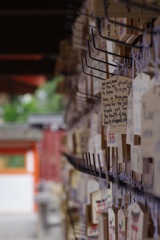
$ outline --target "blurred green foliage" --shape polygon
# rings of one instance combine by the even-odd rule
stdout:
[[[22,96],[14,96],[14,99],[10,102],[2,106],[2,116],[5,122],[26,122],[28,118],[29,115],[34,114],[47,114],[58,113],[63,111],[63,99],[62,95],[55,93],[56,88],[59,82],[63,81],[63,76],[58,76],[53,79],[53,80],[49,81],[44,85],[36,90],[34,94],[26,94]]]

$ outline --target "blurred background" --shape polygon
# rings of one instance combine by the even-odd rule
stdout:
[[[43,0],[0,0],[0,54],[0,239],[19,239],[23,240],[40,239],[65,239],[65,226],[64,222],[66,214],[66,208],[65,203],[66,195],[63,188],[62,159],[62,152],[66,148],[65,143],[66,127],[64,119],[64,110],[69,101],[69,96],[64,95],[70,86],[67,78],[72,75],[73,69],[73,62],[69,63],[65,61],[68,57],[72,32],[72,27],[76,14],[69,19],[68,16],[70,7],[74,6],[74,10],[78,10],[82,1],[71,1],[61,0],[57,1]]]

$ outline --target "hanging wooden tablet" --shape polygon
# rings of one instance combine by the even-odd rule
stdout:
[[[77,170],[73,169],[71,169],[69,173],[70,183],[71,188],[76,189],[77,188],[80,175],[80,174]]]
[[[110,161],[112,172],[118,172],[118,148],[116,147],[110,147]]]
[[[98,113],[95,112],[91,114],[93,115],[90,116],[90,132],[91,136],[95,136],[97,134],[98,128]]]
[[[102,114],[103,124],[105,125],[118,126],[122,126],[127,125],[127,114],[128,96],[131,90],[131,78],[123,77],[119,76],[115,76],[108,79],[102,83]]]
[[[159,117],[160,111],[160,105],[156,103],[160,103],[160,87],[158,86],[154,86],[156,87],[153,87],[142,96],[142,110],[141,123],[142,127],[141,131],[142,133],[141,142],[141,146],[142,150],[141,151],[142,157],[141,159],[143,167],[143,172],[145,173],[144,180],[147,184],[148,183],[152,184],[153,176],[154,156],[154,154],[158,151],[155,151],[154,146],[155,141],[156,141],[155,137],[157,136],[158,126],[157,124],[156,126],[156,121],[158,125],[158,123],[160,119]]]
[[[124,198],[125,202],[125,206],[127,210],[127,218],[128,216],[128,206],[130,205],[131,201],[131,193],[130,192],[126,192]]]
[[[142,174],[143,172],[141,157],[141,146],[137,146],[133,145],[131,147],[131,170],[137,173],[138,173]]]
[[[106,14],[105,14],[107,10],[107,15],[110,19],[110,17],[114,17],[135,18],[135,15],[137,18],[141,18],[143,14],[144,19],[145,18],[154,18],[158,16],[158,11],[150,11],[150,10],[142,12],[142,7],[134,7],[135,6],[130,7],[130,5],[128,8],[127,1],[125,5],[123,2],[122,2],[111,0],[108,2],[107,6],[104,6],[104,2],[103,0],[95,1],[97,0],[92,0],[92,10],[94,14],[94,16],[102,18],[105,18]],[[138,1],[134,1],[137,2],[142,6],[144,2],[139,0]],[[147,4],[151,7],[155,7],[154,5],[152,6],[152,0],[150,4],[150,2]],[[107,7],[106,8],[106,9],[103,8]]]
[[[96,95],[100,93],[101,91],[101,82],[98,78],[94,77],[92,77],[93,81],[93,95]],[[97,70],[92,69],[92,75],[99,77],[101,74],[101,72]],[[92,67],[98,69],[99,69],[99,63],[96,61],[92,61],[91,64]],[[88,62],[88,59],[87,60]]]
[[[81,153],[84,152],[88,152],[88,142],[90,134],[90,130],[88,128],[84,128],[82,132],[81,133],[81,137],[80,135],[81,139],[81,143],[80,141],[81,146],[80,149],[81,149]]]
[[[123,162],[124,158],[123,154],[123,150],[122,143],[123,145],[122,140],[122,134],[116,134],[119,136],[117,137],[118,143],[118,149],[117,147],[118,151],[118,173],[123,172],[124,168],[123,170]],[[126,142],[125,143],[126,145]]]
[[[128,101],[127,116],[127,136],[126,143],[132,145],[134,144],[134,120],[133,105],[133,95],[131,92],[128,97]]]
[[[107,5],[107,16],[110,17],[120,17],[135,18],[135,15],[137,18],[141,18],[143,15],[143,18],[149,18],[154,17],[154,18],[158,16],[158,12],[157,14],[156,11],[152,11],[148,10],[149,11],[143,11],[142,13],[142,7],[135,7],[133,6],[129,7],[128,5],[121,2],[120,1],[116,2],[113,0],[109,1],[110,4]],[[147,5],[151,7],[155,7],[153,3],[153,1],[147,1]],[[143,0],[137,0],[133,1],[136,2],[143,6]],[[102,1],[104,0],[100,0]],[[104,15],[103,17],[105,17]]]
[[[126,240],[127,238],[127,216],[128,218],[127,210],[124,208],[122,208],[118,210],[118,240]]]
[[[158,103],[159,103],[160,99],[160,87],[158,86],[156,86],[152,88],[142,96],[142,120],[141,120],[143,124],[142,127],[142,137],[141,141],[142,149],[142,157],[152,157],[153,155],[154,150],[153,149],[153,143],[154,133],[155,125],[156,124],[153,122],[157,120],[157,116],[160,112],[160,107]]]
[[[142,203],[135,203],[131,205],[130,205],[128,209],[128,218],[127,235],[127,240],[135,240],[147,238],[148,228],[148,214]]]
[[[111,37],[113,39],[117,39],[119,36],[119,28],[116,24],[112,24],[107,21],[107,19],[105,20],[104,18],[104,33],[106,37]],[[116,18],[112,17],[114,18],[111,18],[111,20],[116,21]]]
[[[101,190],[96,191],[91,193],[90,195],[91,203],[91,216],[92,218],[91,217],[92,224],[98,224],[98,218],[100,213],[101,215],[101,209],[102,209],[105,207],[103,206],[104,204],[107,209],[110,205],[112,200],[112,188],[108,188],[110,189],[107,189],[107,197],[102,194],[103,189]]]
[[[141,122],[141,127],[142,125],[141,132],[141,138],[142,154],[142,158],[153,158],[154,153],[153,146],[154,133],[155,125],[155,121],[157,117],[157,116],[160,112],[160,105],[158,104],[160,101],[160,87],[156,86],[155,86],[145,93],[142,97],[142,103]],[[147,162],[144,162],[144,169]]]
[[[99,216],[98,226],[99,232],[99,240],[108,240],[108,234],[109,236],[108,229],[108,213],[101,213]]]
[[[108,219],[109,235],[109,240],[118,240],[118,219],[117,210],[114,206],[108,209]]]
[[[69,152],[73,153],[74,152],[73,145],[73,132],[71,131],[72,132],[68,132],[67,137],[67,148],[69,151]]]
[[[155,195],[160,196],[160,186],[159,182],[160,170],[160,124],[159,126],[160,120],[160,114],[157,114],[156,118],[154,122],[154,146],[153,150],[154,152],[153,165],[154,169],[153,172],[154,170],[153,177],[153,191]]]
[[[97,17],[104,17],[105,15],[104,4],[102,0],[100,1],[92,0],[92,7],[93,15]]]
[[[95,149],[94,146],[95,148],[95,140],[94,136],[92,137],[90,137],[88,143],[88,151],[90,154],[94,153]]]
[[[99,190],[97,191],[96,191],[92,193],[91,193],[90,197],[91,195],[91,212],[92,220],[92,224],[98,224],[98,217],[100,213],[101,197],[101,191]]]
[[[118,136],[117,135],[118,149],[118,163],[126,163],[127,161],[127,154],[126,139],[126,135],[124,134],[117,134]]]
[[[86,205],[86,235],[89,237],[97,237],[98,235],[98,227],[97,223],[96,225],[93,225],[91,222],[91,205],[89,204],[90,205]]]
[[[150,83],[150,76],[144,73],[138,75],[137,76],[133,81],[133,103],[134,121],[134,132],[135,136],[136,134],[140,136],[141,134],[141,98],[144,93],[149,89]]]

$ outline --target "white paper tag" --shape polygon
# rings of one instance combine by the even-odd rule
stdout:
[[[107,132],[107,146],[110,147],[117,147],[118,146],[117,143],[117,134],[113,133],[111,130],[111,128],[109,124],[106,128]]]
[[[139,74],[133,81],[133,102],[134,120],[134,134],[137,135],[141,135],[141,98],[144,93],[149,89],[150,83],[150,76],[146,74],[142,73],[143,74]]]
[[[154,133],[154,128],[156,134],[156,128],[159,126],[155,125],[155,120],[157,119],[157,115],[160,114],[160,104],[157,103],[160,103],[160,87],[156,86],[155,86],[145,93],[142,97],[142,113],[141,117],[142,131],[141,136],[142,136],[141,140],[142,152],[142,158],[153,157],[154,151],[153,147]]]
[[[128,96],[131,90],[131,78],[118,76],[115,76],[108,79],[102,83],[102,116],[103,124],[106,125],[118,126],[127,125],[127,114]]]

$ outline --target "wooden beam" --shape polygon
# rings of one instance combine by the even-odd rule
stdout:
[[[10,74],[18,75],[53,75],[54,73],[54,67],[55,61],[53,60],[14,60],[0,60],[0,75],[12,75]]]
[[[42,32],[41,34],[39,33],[36,34],[36,29],[34,33],[31,32],[33,31],[25,31],[27,32],[23,34],[17,33],[15,30],[15,35],[11,32],[3,34],[3,31],[0,40],[0,53],[3,54],[40,54],[45,55],[50,54],[48,55],[54,54],[58,54],[59,52],[59,42],[62,37],[63,39],[63,35],[56,36],[56,31],[54,37],[52,33],[49,35]]]

